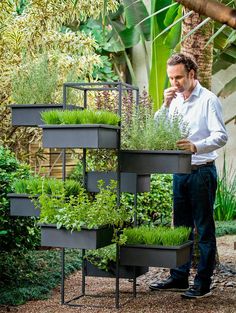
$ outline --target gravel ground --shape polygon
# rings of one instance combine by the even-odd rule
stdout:
[[[115,280],[111,279],[86,277],[86,293],[95,296],[91,297],[87,296],[82,298],[75,303],[80,304],[86,304],[81,307],[60,306],[60,287],[54,289],[51,299],[40,301],[30,301],[23,305],[16,307],[0,307],[0,312],[27,313],[66,313],[75,312],[92,313],[102,312],[106,313],[111,312],[160,313],[183,313],[188,312],[193,313],[197,312],[212,313],[236,313],[236,250],[234,250],[234,242],[236,242],[236,236],[224,236],[217,239],[218,251],[221,265],[214,275],[212,287],[212,296],[207,298],[192,300],[183,300],[179,293],[171,292],[149,291],[148,284],[153,280],[158,279],[162,279],[168,276],[168,269],[150,268],[149,272],[138,279],[137,296],[134,300],[132,297],[132,283],[127,280],[120,279],[120,304],[121,306],[119,310],[115,310],[115,300],[114,296],[115,286]],[[66,290],[65,294],[66,300],[74,297],[78,295],[80,291],[81,277],[81,272],[79,271],[70,276],[66,281]],[[192,281],[194,273],[192,271],[190,282]],[[99,295],[102,297],[93,297]]]

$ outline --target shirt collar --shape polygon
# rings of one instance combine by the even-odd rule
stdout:
[[[201,84],[200,84],[198,80],[197,83],[190,96],[190,97],[193,96],[199,96],[200,92],[202,88]]]

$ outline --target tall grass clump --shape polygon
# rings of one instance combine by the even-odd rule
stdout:
[[[176,113],[174,115],[172,118],[168,118],[165,112],[159,114],[157,119],[154,119],[154,115],[151,109],[143,107],[137,109],[134,108],[131,117],[129,121],[125,120],[122,129],[122,149],[145,150],[174,150],[178,149],[176,145],[177,141],[188,136],[188,132],[189,132],[187,124],[183,120],[182,116]]]
[[[225,154],[224,156],[223,171],[219,174],[218,181],[218,187],[216,193],[215,208],[214,212],[215,220],[220,221],[230,221],[235,219],[236,217],[236,171],[231,169],[227,167]]]
[[[45,111],[41,113],[42,119],[45,124],[99,124],[118,125],[120,118],[117,114],[103,110],[99,111],[87,110],[88,109],[84,110],[59,110]]]
[[[141,244],[152,245],[171,246],[180,245],[188,240],[190,235],[191,229],[186,227],[179,227],[173,228],[161,226],[157,227],[142,226],[138,227],[124,229],[123,234],[127,239],[125,244]]]

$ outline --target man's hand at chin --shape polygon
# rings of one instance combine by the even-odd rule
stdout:
[[[190,140],[186,139],[182,139],[176,142],[178,148],[182,149],[180,150],[184,150],[191,151],[192,153],[196,153],[197,151],[196,147]]]

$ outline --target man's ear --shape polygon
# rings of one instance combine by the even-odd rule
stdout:
[[[189,78],[193,79],[195,76],[195,72],[192,68],[189,72]]]

